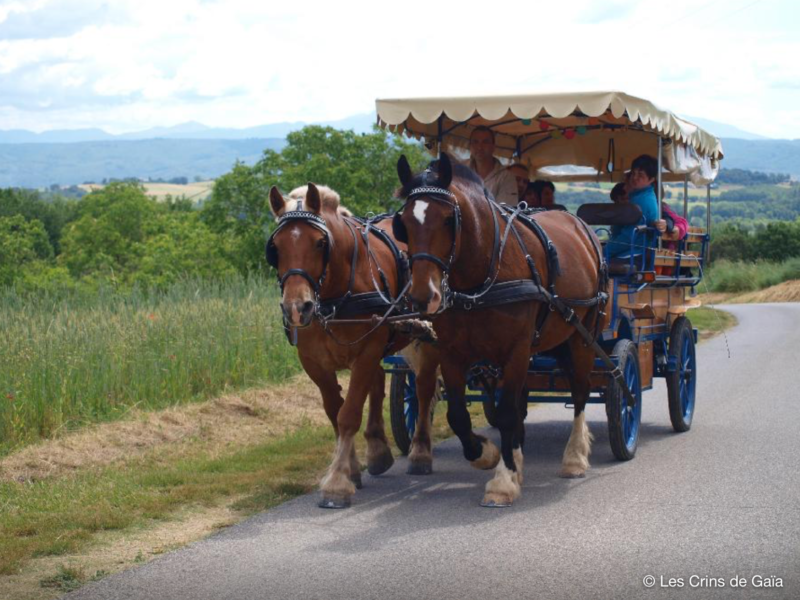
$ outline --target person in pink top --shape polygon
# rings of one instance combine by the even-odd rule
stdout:
[[[663,185],[662,187],[661,218],[665,224],[664,228],[658,227],[661,232],[669,234],[669,240],[665,240],[662,247],[671,250],[676,250],[678,246],[678,242],[686,237],[689,225],[687,220],[676,213],[663,201],[665,195]],[[657,190],[654,183],[654,191]]]

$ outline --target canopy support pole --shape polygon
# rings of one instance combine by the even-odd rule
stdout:
[[[443,133],[442,129],[443,121],[443,115],[440,114],[437,120],[437,158],[441,160]]]
[[[688,174],[685,174],[684,179],[684,195],[683,193],[684,207],[683,216],[688,222]]]
[[[657,173],[657,188],[656,192],[657,198],[658,214],[657,219],[661,219],[663,214],[663,209],[662,204],[663,200],[662,195],[662,172],[663,150],[663,143],[662,138],[659,134],[657,137],[658,141],[658,151],[657,160],[658,164]],[[662,249],[662,241],[661,236],[658,236],[658,249]]]
[[[709,237],[709,242],[706,246],[706,253],[705,262],[707,266],[710,259],[710,246],[711,224],[711,185],[710,183],[706,185],[707,193],[707,207],[706,216],[707,220],[706,227],[706,233]]]

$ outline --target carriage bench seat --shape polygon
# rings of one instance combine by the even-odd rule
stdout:
[[[642,210],[635,204],[589,203],[580,206],[576,215],[590,225],[615,225],[622,226],[640,224],[642,217]],[[638,271],[628,258],[615,258],[608,262],[609,276],[632,276]]]
[[[590,225],[635,225],[641,222],[642,218],[642,211],[636,204],[629,204],[595,203],[589,203],[580,206],[577,212],[577,216]]]

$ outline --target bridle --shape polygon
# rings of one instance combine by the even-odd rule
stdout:
[[[302,210],[285,212],[278,220],[278,225],[269,237],[266,247],[266,258],[269,265],[276,269],[277,278],[282,292],[287,280],[293,276],[300,276],[307,280],[313,289],[315,296],[315,301],[319,302],[319,293],[327,274],[330,252],[333,245],[333,238],[327,226],[325,219],[314,213]],[[325,241],[325,247],[323,255],[323,268],[319,279],[315,280],[306,270],[297,268],[290,269],[281,275],[278,271],[278,251],[274,239],[279,232],[286,228],[289,224],[299,222],[307,223],[323,233]]]
[[[314,292],[314,315],[328,335],[339,345],[350,346],[359,343],[391,318],[391,314],[400,307],[405,297],[405,293],[410,285],[410,279],[395,299],[391,298],[386,277],[376,260],[376,267],[385,286],[388,299],[381,290],[372,276],[377,289],[373,292],[353,294],[358,264],[359,250],[358,235],[354,229],[360,224],[348,216],[343,219],[353,238],[354,243],[347,291],[343,296],[325,300],[320,297],[321,289],[327,274],[330,253],[334,245],[334,240],[324,218],[310,211],[294,210],[283,214],[278,221],[278,226],[273,232],[268,240],[266,250],[268,263],[278,271],[278,250],[274,240],[275,236],[291,222],[304,222],[311,225],[323,233],[326,242],[323,260],[323,272],[317,281],[304,269],[289,269],[284,274],[276,273],[282,292],[286,280],[293,276],[301,276],[309,282]],[[381,308],[388,307],[381,319],[370,323],[373,328],[353,342],[341,342],[331,331],[328,325],[337,323],[337,315],[345,305],[352,310],[374,310],[378,304]],[[374,259],[369,248],[368,236],[371,224],[366,222],[363,230],[368,258]],[[296,327],[291,327],[293,335],[289,337],[291,345],[297,345]],[[284,319],[284,327],[289,331],[289,327]]]
[[[489,192],[484,186],[484,195],[492,215],[494,232],[491,260],[485,280],[479,289],[463,292],[450,289],[448,282],[452,266],[456,258],[458,243],[461,236],[461,210],[455,195],[448,190],[437,186],[423,186],[413,189],[407,196],[406,203],[394,217],[393,230],[398,240],[408,243],[407,232],[400,218],[403,211],[409,203],[423,197],[447,205],[453,209],[454,219],[453,241],[446,262],[440,258],[429,253],[421,252],[410,255],[408,264],[412,265],[417,260],[426,260],[435,264],[441,269],[443,275],[441,284],[443,300],[438,312],[442,312],[456,302],[468,309],[489,292],[499,275],[501,261],[513,220],[526,208],[524,203],[514,209],[504,235],[501,236],[498,215],[499,208]]]
[[[455,259],[458,240],[461,230],[461,210],[454,194],[448,190],[440,187],[430,186],[423,186],[412,190],[406,200],[406,205],[422,198],[435,201],[450,207],[453,211],[453,238],[446,262],[431,253],[419,252],[409,256],[409,265],[419,260],[426,260],[435,264],[442,270],[444,276],[448,278],[450,270]],[[399,240],[408,243],[407,233],[400,237],[396,236]],[[399,220],[402,210],[394,217]],[[401,230],[405,232],[404,224]]]

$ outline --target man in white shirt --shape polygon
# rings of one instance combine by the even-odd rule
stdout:
[[[494,133],[488,127],[480,126],[473,130],[470,139],[470,159],[469,166],[481,176],[487,189],[491,192],[497,202],[516,206],[519,200],[515,176],[509,171],[494,157],[495,145]]]

